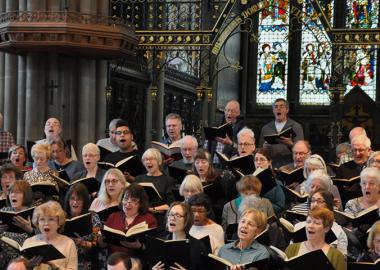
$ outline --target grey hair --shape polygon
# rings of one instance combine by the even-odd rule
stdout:
[[[238,132],[237,137],[239,141],[240,137],[246,134],[249,136],[254,140],[255,140],[255,135],[252,129],[248,128],[249,127],[245,127],[243,128]]]
[[[315,179],[317,179],[321,180],[324,186],[323,189],[327,191],[331,191],[333,184],[331,179],[329,175],[323,170],[314,170],[307,178],[305,184],[305,189],[307,193],[310,193],[311,187],[312,184]]]
[[[380,184],[380,170],[378,168],[374,167],[368,167],[364,169],[363,169],[360,174],[360,181],[362,182],[363,179],[368,177],[372,177],[375,178],[379,186]]]

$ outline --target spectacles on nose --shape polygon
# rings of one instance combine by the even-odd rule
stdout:
[[[105,183],[106,185],[110,185],[112,183],[114,185],[120,181],[117,179],[105,179]]]
[[[255,144],[251,143],[239,143],[238,146],[241,147],[247,147],[252,146]]]
[[[121,135],[122,134],[127,135],[131,133],[129,130],[125,130],[123,131],[116,131],[115,134],[117,135]]]
[[[177,219],[184,218],[184,215],[180,215],[179,213],[169,213],[168,216],[168,218],[172,218]]]
[[[139,203],[140,200],[135,198],[124,197],[122,200],[123,203],[127,203],[134,204],[134,205]]]

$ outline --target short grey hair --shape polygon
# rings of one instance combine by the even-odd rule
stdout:
[[[323,170],[314,170],[307,178],[305,184],[305,189],[307,193],[310,193],[311,187],[312,184],[315,179],[318,179],[322,181],[323,186],[322,188],[327,191],[329,191],[331,192],[333,184],[331,179],[329,175]]]
[[[380,155],[380,151],[374,151],[374,153],[373,151],[369,157],[368,161],[367,162],[367,167],[372,167],[372,164],[371,164],[374,160],[375,157],[379,155]]]
[[[309,165],[315,166],[324,171],[327,173],[327,168],[325,162],[321,156],[317,154],[314,154],[310,156],[305,160],[304,165],[303,174],[306,179],[308,176],[308,174],[307,169]]]
[[[243,128],[238,132],[237,136],[238,140],[239,140],[241,136],[245,135],[245,134],[249,136],[254,140],[255,140],[255,135],[252,129],[248,128],[249,127],[245,127]]]
[[[356,142],[362,143],[364,144],[366,148],[370,148],[371,146],[371,141],[367,136],[363,135],[358,135],[353,138],[352,137],[351,144],[352,145]]]
[[[180,148],[183,148],[185,145],[185,141],[190,139],[191,142],[194,148],[198,148],[198,143],[196,138],[190,135],[187,135],[183,137],[180,141]]]
[[[179,188],[179,193],[182,197],[183,195],[183,191],[185,188],[188,189],[199,191],[199,193],[203,193],[203,186],[201,181],[199,177],[193,174],[189,174],[191,175],[187,175],[183,180]]]
[[[361,183],[363,179],[368,177],[372,177],[375,178],[379,186],[380,184],[380,170],[378,168],[374,167],[368,167],[364,169],[363,169],[360,174],[360,181]]]
[[[161,166],[163,162],[163,159],[161,154],[159,150],[154,148],[148,148],[143,154],[141,160],[143,161],[148,157],[152,157],[157,160],[159,166]]]

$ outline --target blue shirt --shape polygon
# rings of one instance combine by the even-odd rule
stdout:
[[[270,257],[269,253],[265,247],[261,244],[255,241],[248,247],[242,250],[235,245],[239,242],[237,241],[230,243],[226,244],[220,248],[218,256],[228,260],[229,261],[234,264],[245,264],[257,261],[264,259],[268,259]]]

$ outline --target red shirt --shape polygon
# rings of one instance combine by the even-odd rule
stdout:
[[[125,221],[125,215],[123,211],[119,211],[119,212],[112,213],[108,218],[106,224],[109,227],[126,232],[128,231],[127,225]],[[135,225],[145,221],[148,225],[149,228],[154,228],[158,226],[156,218],[150,213],[146,213],[144,214],[140,214],[130,223],[128,227],[131,227]],[[113,253],[118,251],[120,252],[124,252],[128,254],[131,252],[128,248],[113,245],[109,245],[108,247],[109,251],[109,255]]]

